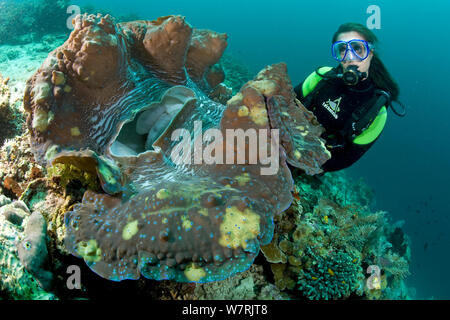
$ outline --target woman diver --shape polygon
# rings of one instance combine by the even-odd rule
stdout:
[[[341,63],[336,68],[322,67],[317,69],[295,88],[295,92],[298,98],[306,108],[313,112],[319,123],[326,129],[322,136],[326,141],[326,145],[332,156],[322,167],[324,171],[329,172],[347,168],[359,159],[374,143],[380,135],[385,125],[387,117],[387,107],[391,106],[392,110],[399,116],[405,116],[405,111],[401,115],[392,106],[392,101],[397,101],[399,94],[399,88],[380,59],[374,47],[378,40],[374,33],[364,26],[356,23],[346,23],[339,27],[332,40],[332,57]]]

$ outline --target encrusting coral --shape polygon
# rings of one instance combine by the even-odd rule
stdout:
[[[310,174],[321,173],[320,167],[330,156],[320,138],[321,128],[310,113],[297,101],[284,64],[269,66],[263,70],[224,105],[219,102],[224,96],[214,94],[217,88],[221,92],[222,69],[214,67],[226,49],[226,35],[207,30],[195,30],[179,16],[162,17],[154,21],[138,21],[116,24],[110,16],[82,15],[73,20],[75,28],[66,43],[51,53],[37,73],[28,82],[23,104],[29,115],[27,123],[36,160],[43,165],[70,164],[85,172],[96,173],[105,194],[87,190],[82,201],[66,214],[66,249],[85,260],[89,267],[101,276],[111,280],[138,279],[141,274],[150,279],[168,279],[184,282],[206,282],[224,279],[249,268],[259,251],[260,245],[269,243],[273,234],[273,216],[289,207],[292,200],[292,178],[286,161]],[[214,146],[216,156],[221,152],[241,161],[236,164],[199,164],[192,154],[183,151],[184,158],[172,157],[178,144],[170,138],[177,128],[195,138],[210,128],[225,138],[227,130],[257,130],[260,134],[259,147],[266,150],[266,155],[259,153],[255,165],[250,157],[250,144],[238,148],[228,137]],[[280,165],[274,174],[261,175],[273,157]],[[283,148],[273,142],[271,129],[279,129]]]

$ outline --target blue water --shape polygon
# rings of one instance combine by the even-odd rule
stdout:
[[[181,14],[193,27],[210,29],[229,34],[228,52],[240,58],[255,73],[267,65],[283,61],[287,63],[292,82],[296,85],[318,66],[335,64],[331,57],[329,48],[332,35],[340,24],[351,21],[365,24],[369,16],[366,10],[370,5],[378,5],[381,10],[381,30],[374,30],[381,41],[381,58],[401,87],[401,101],[408,106],[408,116],[400,119],[390,111],[387,125],[380,139],[360,161],[347,171],[352,177],[363,177],[376,193],[376,209],[388,211],[394,220],[405,220],[405,232],[412,237],[412,256],[411,275],[408,279],[408,284],[417,289],[417,299],[450,299],[450,278],[445,274],[450,262],[449,216],[450,212],[450,149],[449,121],[450,113],[450,92],[448,83],[450,48],[448,41],[448,16],[450,12],[449,0],[417,1],[357,0],[297,1],[277,0],[245,1],[241,0],[215,1],[191,1],[181,0],[159,1],[118,1],[110,0],[92,1],[78,0],[71,3],[79,5],[91,4],[119,15],[134,13],[147,20],[170,14]]]

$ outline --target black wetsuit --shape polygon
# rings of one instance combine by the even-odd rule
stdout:
[[[352,119],[352,114],[356,109],[373,101],[375,94],[375,87],[370,78],[369,78],[352,87],[347,85],[340,79],[324,79],[319,82],[326,82],[317,86],[314,90],[305,97],[303,97],[302,88],[303,83],[300,83],[295,89],[295,93],[304,106],[313,112],[317,118],[318,122],[326,129],[322,136],[326,141],[327,148],[331,152],[332,158],[325,163],[322,167],[326,172],[337,171],[348,167],[358,160],[373,144],[377,139],[366,145],[359,145],[352,142],[354,132],[350,130],[345,130],[348,126],[349,119]]]

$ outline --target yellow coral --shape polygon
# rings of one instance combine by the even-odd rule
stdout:
[[[50,178],[55,177],[59,177],[60,181],[60,185],[65,188],[66,188],[70,181],[77,180],[81,182],[85,186],[89,189],[94,190],[94,191],[99,189],[98,181],[96,175],[83,171],[73,165],[69,164],[58,163],[54,165],[48,169],[48,173]]]

